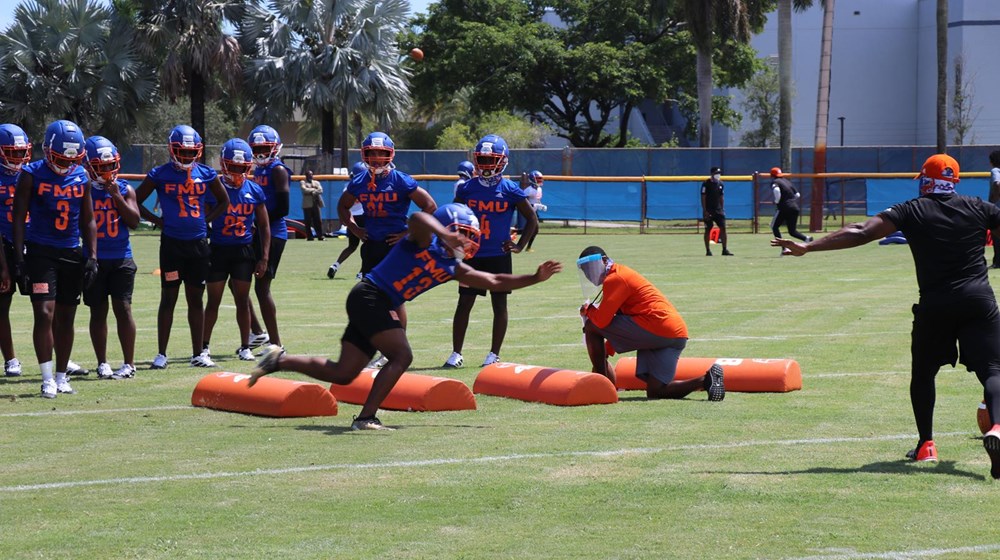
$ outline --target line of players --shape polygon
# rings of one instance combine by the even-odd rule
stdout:
[[[8,209],[0,215],[3,250],[0,254],[0,343],[7,377],[21,376],[21,366],[13,347],[9,314],[15,283],[21,293],[30,297],[33,311],[32,340],[42,377],[41,396],[48,398],[75,393],[67,378],[74,335],[73,325],[80,298],[91,308],[90,331],[98,361],[97,376],[102,379],[121,379],[135,376],[135,324],[130,308],[136,270],[128,234],[144,218],[161,227],[161,296],[157,323],[159,352],[150,366],[158,370],[167,367],[166,349],[180,285],[184,284],[193,349],[191,366],[214,367],[208,345],[228,279],[235,300],[242,345],[237,350],[238,358],[251,361],[249,284],[254,276],[261,314],[270,336],[258,337],[258,344],[270,341],[280,345],[270,283],[276,271],[287,234],[284,217],[287,213],[289,170],[276,157],[282,145],[276,131],[266,125],[254,128],[247,141],[235,137],[224,144],[220,156],[222,174],[199,162],[205,146],[197,132],[187,125],[176,126],[168,136],[170,161],[151,170],[136,191],[118,176],[121,156],[112,141],[100,136],[85,137],[79,125],[62,119],[46,127],[42,159],[31,162],[32,146],[24,130],[13,124],[0,124],[0,200]],[[124,363],[114,371],[106,361],[108,299],[114,312]],[[159,217],[141,205],[155,190],[161,210]],[[207,285],[207,307],[201,302]],[[254,181],[247,179],[254,165]]]
[[[235,137],[224,144],[220,156],[221,174],[199,162],[205,147],[196,130],[180,124],[167,135],[170,161],[150,170],[136,191],[117,176],[121,157],[112,141],[96,135],[86,139],[77,124],[60,119],[46,129],[42,159],[31,163],[31,144],[25,132],[14,124],[0,125],[0,198],[10,209],[0,220],[5,249],[0,258],[0,344],[8,377],[22,372],[13,347],[9,318],[14,279],[23,294],[31,296],[34,318],[33,341],[42,377],[42,397],[74,392],[68,380],[75,314],[81,295],[91,310],[90,331],[99,365],[96,373],[102,380],[134,377],[135,324],[130,308],[136,270],[128,237],[142,217],[161,229],[160,261],[161,295],[157,317],[158,352],[150,368],[167,368],[167,348],[180,286],[184,284],[192,349],[190,366],[214,367],[209,344],[227,282],[234,297],[242,345],[235,351],[241,360],[254,360],[250,347],[269,342],[281,346],[271,286],[286,242],[290,171],[277,156],[282,146],[276,130],[264,125],[254,128],[247,141]],[[409,202],[432,215],[438,205],[410,176],[395,169],[393,141],[380,131],[369,135],[361,146],[365,171],[355,174],[338,203],[338,216],[352,234],[362,241],[362,276],[371,271],[406,234]],[[490,134],[477,143],[471,173],[456,189],[455,201],[467,204],[476,213],[482,228],[482,249],[466,264],[494,274],[511,274],[511,254],[521,252],[537,233],[536,201],[503,175],[510,152],[503,138]],[[465,334],[476,297],[487,291],[460,284],[453,333],[453,351],[443,367],[461,367]],[[493,335],[484,366],[497,361],[507,327],[507,291],[492,291]],[[108,301],[110,297],[124,358],[121,367],[113,371],[106,359]],[[252,278],[267,333],[261,337],[250,333],[253,308],[249,295]],[[156,215],[142,204],[155,190],[162,214]],[[516,213],[522,234],[516,244],[509,235]],[[353,217],[350,208],[360,202],[364,222]],[[541,173],[531,173],[532,186],[540,191]],[[401,304],[396,311],[405,327],[405,309]]]

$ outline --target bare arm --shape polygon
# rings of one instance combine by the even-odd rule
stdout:
[[[426,190],[421,187],[417,187],[410,195],[411,201],[417,205],[424,213],[433,214],[437,209],[437,204]]]
[[[142,182],[136,192],[136,200],[139,212],[141,217],[152,223],[162,227],[162,218],[144,206],[144,202],[152,193],[155,189],[155,183],[147,176]]]
[[[812,251],[824,251],[844,249],[859,246],[884,237],[896,231],[897,227],[890,221],[884,219],[880,216],[876,215],[861,223],[850,224],[829,235],[811,242],[803,243],[787,239],[771,239],[771,245],[788,249],[796,256],[800,256]]]
[[[355,204],[356,198],[349,192],[345,190],[342,194],[337,205],[338,218],[341,224],[345,226],[357,237],[364,242],[367,238],[367,234],[365,229],[358,226],[350,212],[351,207]]]
[[[217,204],[205,213],[205,222],[210,223],[227,211],[229,198],[227,193],[218,176],[208,185],[208,186],[216,200]]]
[[[19,177],[15,191],[13,210],[13,234],[14,254],[16,259],[20,260],[24,252],[24,235],[28,209],[34,186],[34,180],[32,175],[28,173],[22,172]]]
[[[455,278],[472,287],[493,291],[508,291],[527,287],[547,280],[553,275],[561,271],[562,266],[559,262],[549,260],[540,264],[534,274],[526,275],[502,274],[494,274],[473,269],[464,263],[460,263],[456,270]]]
[[[282,166],[276,166],[271,173],[271,180],[274,186],[275,196],[274,213],[269,217],[273,220],[277,220],[286,217],[289,212],[290,189],[289,182],[289,175],[287,169]]]
[[[526,244],[534,235],[538,228],[538,218],[527,199],[519,201],[516,208],[526,220],[525,230],[520,237],[517,244],[513,244],[508,241],[505,243],[509,251],[516,254],[522,252]]]
[[[267,271],[267,266],[269,258],[269,249],[271,240],[270,225],[270,221],[265,204],[259,202],[255,209],[255,223],[257,230],[256,234],[259,239],[262,251],[260,260],[256,263],[254,274],[257,278],[262,278]]]
[[[97,254],[97,244],[96,225],[94,220],[93,205],[90,188],[86,188],[84,194],[79,217],[79,223],[81,235],[84,245],[88,250],[91,258],[95,258]]]
[[[111,195],[118,214],[127,227],[133,229],[137,229],[140,219],[140,212],[136,198],[136,192],[129,186],[124,197],[117,188],[111,188],[109,191]]]

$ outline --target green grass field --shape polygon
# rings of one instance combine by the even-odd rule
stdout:
[[[587,369],[576,310],[581,298],[573,263],[582,248],[595,243],[657,284],[685,316],[691,335],[685,357],[794,358],[802,367],[804,389],[786,394],[729,393],[723,403],[708,403],[703,392],[681,401],[646,401],[640,392],[623,392],[615,405],[565,408],[479,395],[477,411],[440,413],[380,412],[391,433],[351,433],[348,426],[360,407],[341,403],[339,417],[272,419],[190,407],[191,389],[208,371],[187,367],[188,338],[184,303],[178,305],[166,371],[151,371],[159,290],[156,268],[158,237],[138,235],[134,242],[139,267],[134,308],[139,330],[137,377],[124,381],[73,380],[78,394],[47,400],[38,397],[40,378],[30,342],[30,305],[25,297],[14,301],[15,342],[26,375],[0,381],[0,558],[174,559],[697,558],[865,559],[870,558],[997,558],[1000,542],[989,521],[1000,508],[1000,487],[991,478],[974,416],[983,391],[972,373],[945,368],[939,376],[936,433],[940,463],[912,464],[902,458],[916,440],[908,396],[910,306],[917,294],[908,248],[872,246],[799,258],[779,257],[764,234],[731,236],[732,258],[705,258],[700,236],[692,235],[542,235],[534,253],[515,256],[515,271],[526,272],[546,258],[561,259],[568,268],[548,283],[516,292],[510,301],[511,325],[501,355],[505,361]],[[343,304],[360,262],[356,253],[332,282],[324,274],[345,241],[306,242],[290,241],[274,286],[285,345],[291,352],[336,357],[345,320]],[[488,347],[491,313],[485,298],[474,309],[461,370],[437,370],[449,353],[456,286],[448,283],[408,304],[415,371],[446,375],[472,385]],[[234,358],[238,340],[232,303],[224,305],[211,347],[222,370],[247,373],[253,365]],[[87,330],[88,308],[79,308],[74,360],[95,367]],[[116,368],[121,357],[112,334],[111,359]]]

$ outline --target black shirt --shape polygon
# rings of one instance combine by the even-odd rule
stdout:
[[[798,191],[789,180],[781,178],[775,178],[772,183],[772,189],[776,187],[779,189],[780,197],[777,206],[779,210],[786,210],[790,209],[799,210],[797,198]]]
[[[722,202],[724,187],[723,183],[714,181],[710,179],[703,182],[701,190],[701,193],[704,198],[703,205],[704,212],[711,214],[723,214]]]
[[[987,230],[1000,226],[1000,208],[977,198],[954,194],[924,196],[895,205],[878,214],[895,225],[906,237],[914,259],[917,280],[921,296],[957,296],[992,294],[984,252]]]

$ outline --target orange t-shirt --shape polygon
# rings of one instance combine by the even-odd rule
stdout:
[[[632,318],[634,322],[651,333],[667,338],[689,338],[685,322],[670,301],[654,286],[636,271],[623,265],[615,263],[611,267],[603,283],[603,298],[598,307],[591,306],[587,311],[587,318],[600,328],[607,327],[617,313],[621,313]]]

